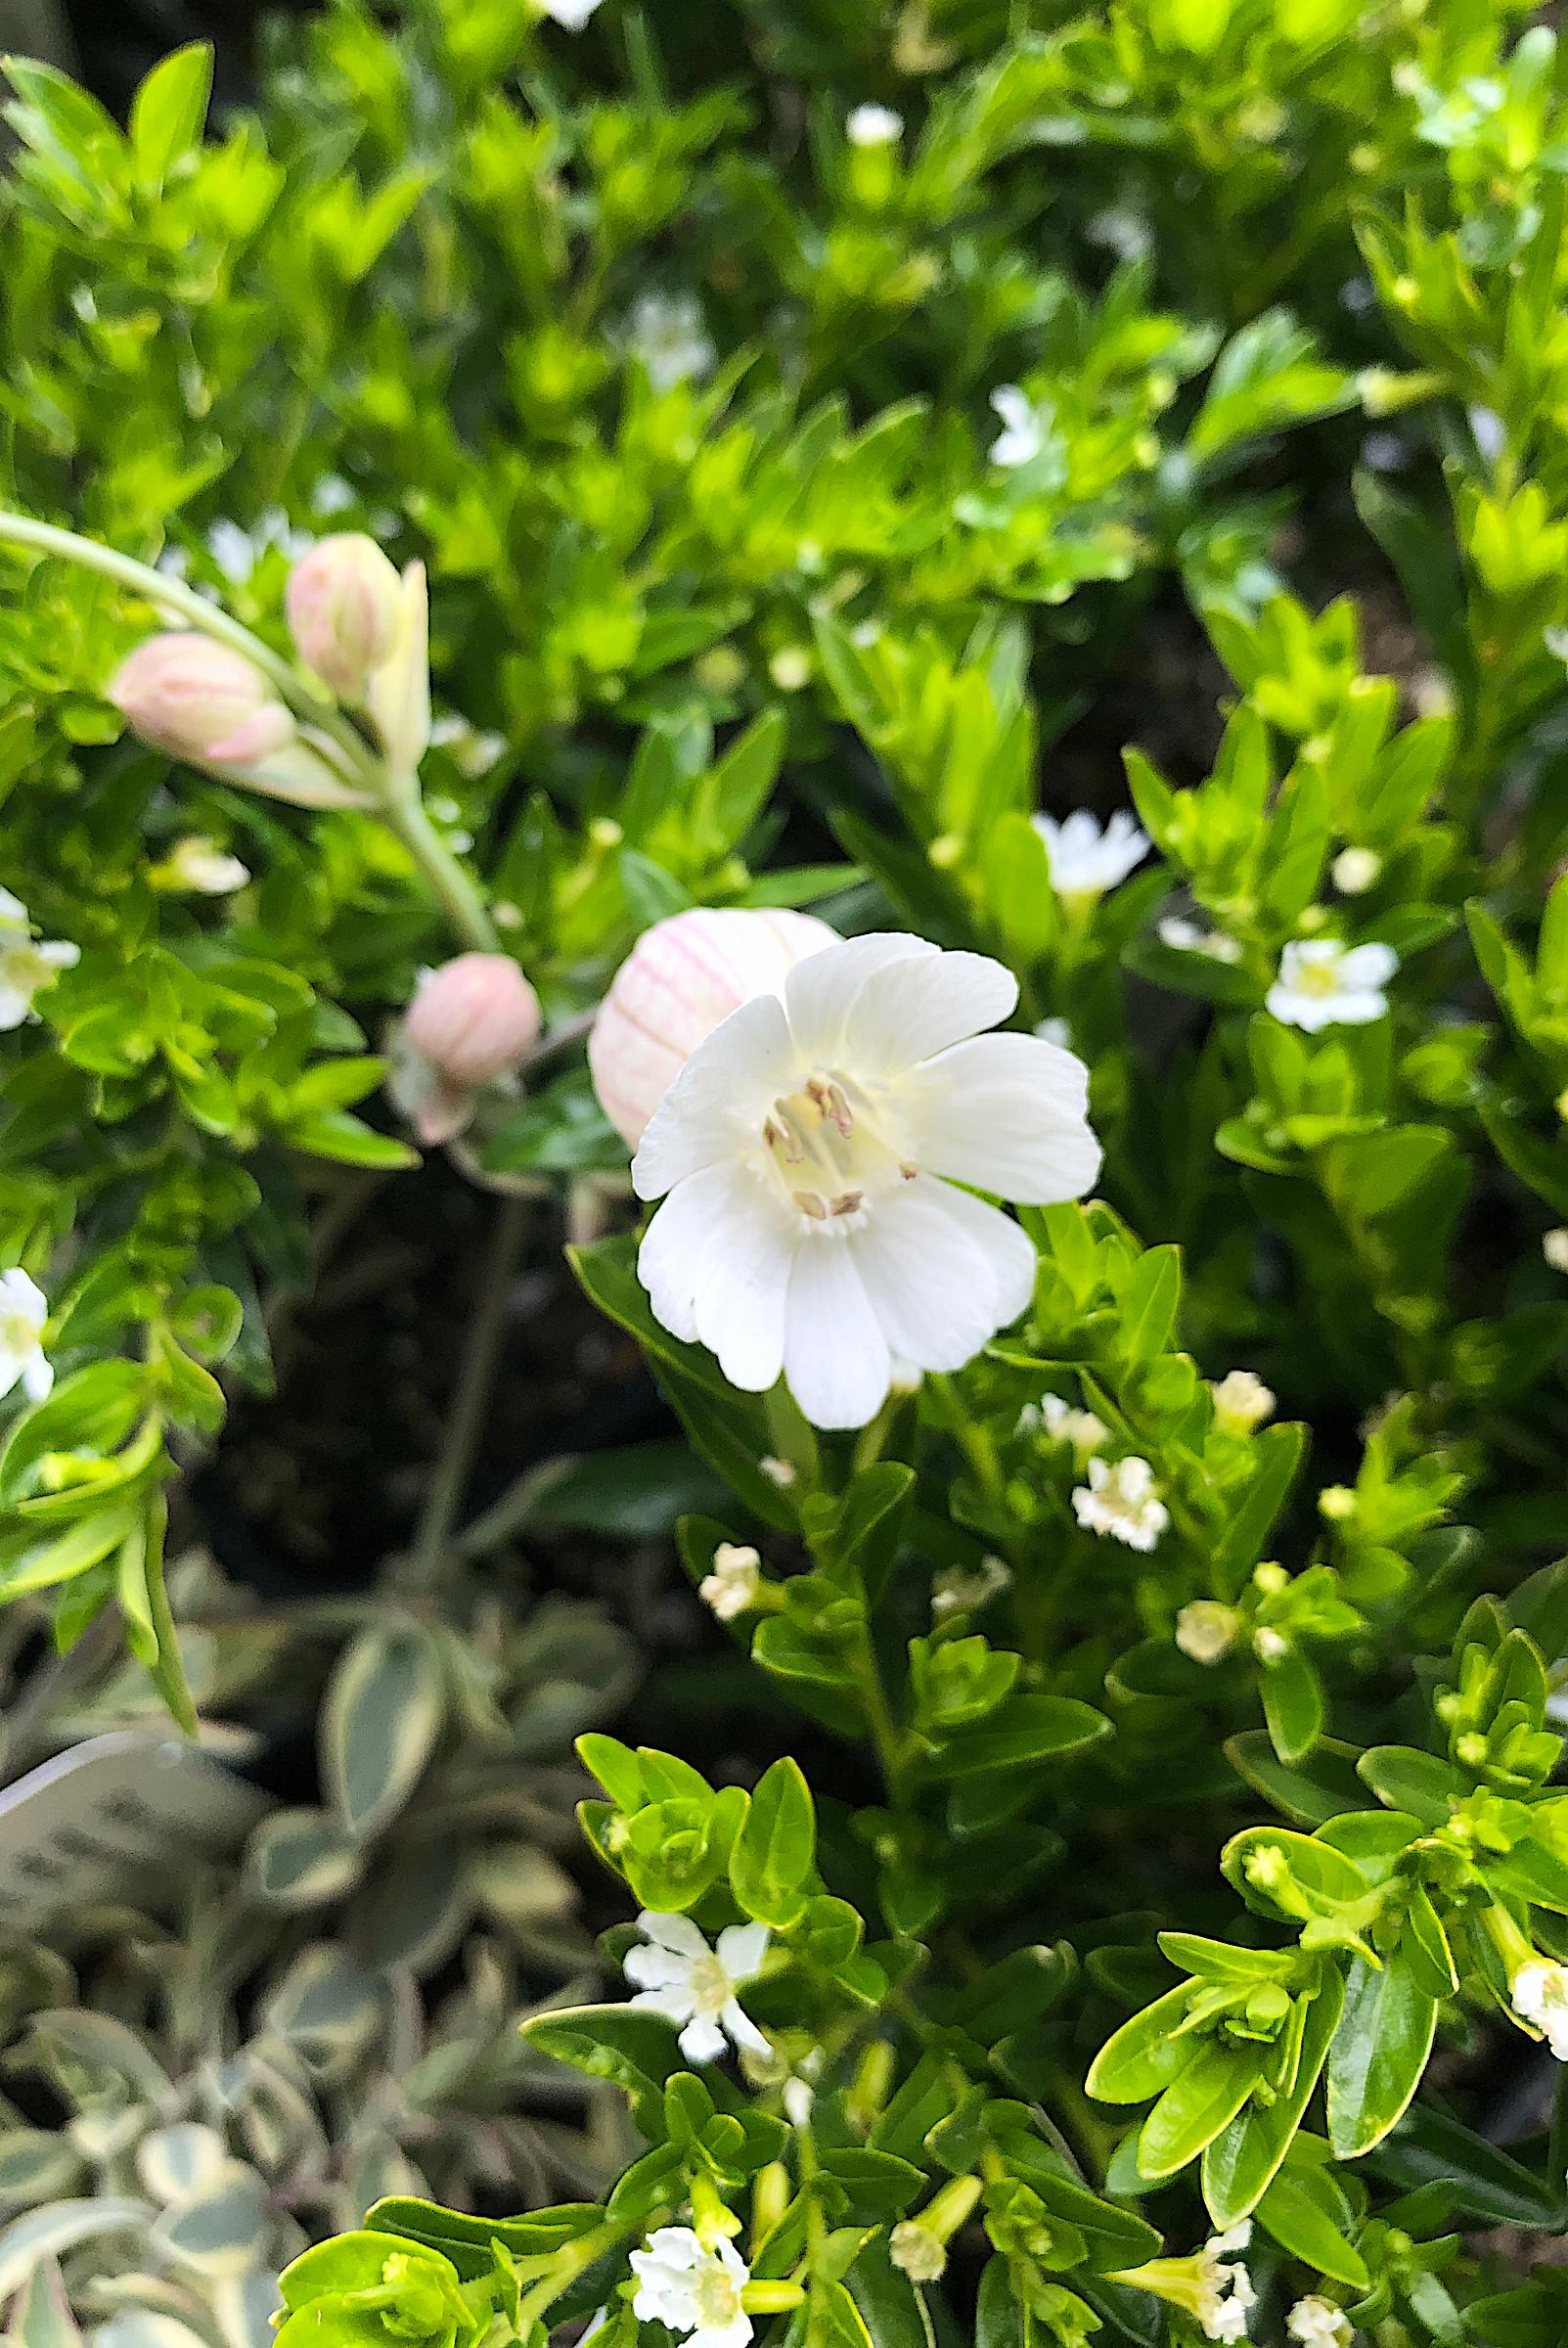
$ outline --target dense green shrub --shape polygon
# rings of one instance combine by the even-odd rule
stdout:
[[[1548,1677],[1568,1642],[1561,1538],[1568,1222],[1568,818],[1561,711],[1568,621],[1563,69],[1552,31],[1501,0],[1126,0],[1125,6],[601,6],[573,29],[518,0],[419,0],[388,16],[342,4],[278,39],[261,108],[202,143],[206,60],[166,59],[121,130],[62,78],[14,61],[16,155],[4,217],[4,864],[0,1214],[11,1422],[0,1463],[0,1594],[47,1608],[64,1648],[110,1609],[180,1718],[196,1718],[160,1563],[166,1509],[237,1391],[270,1387],[268,1306],[309,1284],[311,1217],[341,1227],[365,1173],[421,1181],[411,1133],[503,1197],[471,1345],[414,1546],[423,1603],[458,1569],[465,1488],[526,1194],[560,1218],[588,1296],[637,1338],[716,1487],[679,1535],[686,1567],[744,1649],[745,1766],[696,1748],[673,1697],[656,1750],[588,1737],[586,1833],[627,1914],[605,1944],[644,1998],[545,2015],[533,2048],[625,2091],[643,2148],[608,2195],[500,2220],[470,2174],[426,2179],[477,2216],[398,2193],[287,2273],[287,2343],[541,2338],[600,2307],[613,2347],[656,2326],[723,2348],[770,2327],[792,2348],[1221,2339],[1549,2348],[1565,2295],[1487,2230],[1560,2233],[1568,2189],[1549,2087],[1529,2063],[1500,2118],[1498,2064],[1568,2043],[1568,1850]],[[594,1094],[583,1031],[637,941],[692,908],[813,914],[902,944],[845,947],[699,1045],[638,1156],[639,1196],[671,1195],[639,1268],[623,1139]],[[711,1173],[724,1120],[798,1210],[786,1250]],[[871,1250],[918,1161],[928,1215],[865,1302]],[[628,1526],[660,1525],[664,1448],[617,1469]],[[626,1069],[600,1032],[594,1069],[623,1130]],[[426,566],[434,727],[420,705]],[[138,651],[172,616],[197,649]]]

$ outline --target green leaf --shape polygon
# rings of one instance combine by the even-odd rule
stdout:
[[[1301,1759],[1317,1741],[1323,1724],[1324,1709],[1322,1686],[1314,1666],[1300,1648],[1289,1644],[1282,1652],[1261,1666],[1260,1687],[1269,1733],[1280,1762],[1290,1763]]]
[[[1120,2026],[1092,2061],[1086,2080],[1086,2092],[1103,2102],[1136,2103],[1165,2091],[1192,2056],[1194,2043],[1175,2035],[1190,2007],[1192,1988],[1186,1982]]]
[[[346,1833],[357,1842],[369,1841],[405,1806],[431,1756],[445,1717],[446,1697],[438,1651],[429,1633],[420,1624],[395,1618],[369,1626],[342,1651],[324,1698],[321,1735],[322,1764],[327,1792]]]
[[[1209,2147],[1203,2158],[1202,2183],[1205,2204],[1221,2230],[1238,2222],[1256,2207],[1287,2155],[1325,2062],[1343,2009],[1343,1981],[1336,1967],[1325,1964],[1306,2013],[1293,2078],[1269,2105],[1257,2100]]]
[[[1439,2003],[1419,1983],[1407,1954],[1396,1949],[1378,1968],[1360,1956],[1352,1957],[1346,1981],[1345,2008],[1328,2059],[1327,2109],[1330,2141],[1338,2158],[1358,2158],[1377,2145],[1402,2116],[1418,2085],[1432,2047]]]
[[[594,2077],[611,2081],[630,2097],[634,2120],[647,2137],[656,2137],[662,2129],[664,2084],[672,2073],[684,2067],[672,2024],[648,2009],[620,2004],[554,2010],[524,2022],[523,2034],[538,2051]]]
[[[193,42],[165,56],[146,76],[133,98],[129,118],[129,136],[138,178],[149,192],[160,190],[171,166],[200,146],[211,89],[212,54],[209,44]]]
[[[982,1726],[945,1741],[929,1766],[933,1774],[943,1778],[962,1778],[1053,1761],[1083,1750],[1110,1733],[1112,1724],[1102,1713],[1076,1698],[1031,1694],[1010,1696]]]
[[[816,1826],[812,1796],[798,1765],[786,1756],[772,1763],[753,1790],[749,1808],[730,1860],[730,1882],[737,1901],[748,1915],[782,1929],[796,1921],[804,1907],[803,1891],[815,1869]]]
[[[1153,2182],[1176,2175],[1232,2122],[1263,2077],[1267,2051],[1211,2039],[1198,2041],[1189,2060],[1160,2097],[1139,2136],[1138,2160],[1141,2175]]]
[[[1259,2222],[1288,2253],[1322,2274],[1361,2291],[1369,2288],[1370,2278],[1366,2265],[1343,2233],[1350,2212],[1334,2182],[1321,2169],[1287,2163],[1274,2180],[1255,2208]]]

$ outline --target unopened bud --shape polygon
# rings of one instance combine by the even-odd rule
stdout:
[[[343,700],[362,701],[371,676],[386,662],[397,639],[404,587],[393,565],[374,540],[362,533],[345,531],[321,539],[294,567],[288,582],[287,612],[294,643],[303,661]]]
[[[816,918],[789,910],[690,909],[650,927],[619,970],[601,1008],[588,1043],[589,1066],[600,1104],[629,1146],[635,1149],[660,1099],[693,1051],[744,1001],[780,992],[793,965],[838,941],[835,932]]]
[[[261,670],[242,654],[194,630],[169,632],[150,638],[127,657],[109,686],[109,697],[140,738],[154,747],[230,781],[305,806],[342,806],[362,803],[300,736],[294,717]]]
[[[515,1070],[537,1039],[542,1021],[537,995],[514,960],[503,954],[471,952],[460,956],[423,976],[403,1022],[407,1039],[424,1060],[454,1083],[466,1088],[481,1088]]]

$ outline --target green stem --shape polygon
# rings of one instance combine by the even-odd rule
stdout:
[[[579,2276],[626,2237],[631,2229],[606,2221],[563,2246],[552,2261],[551,2271],[520,2298],[515,2332],[525,2340],[532,2325]]]
[[[504,950],[478,890],[433,828],[417,793],[417,786],[392,790],[381,803],[381,814],[408,850],[436,899],[448,914],[456,929],[470,947],[489,954]]]
[[[509,1195],[498,1209],[481,1274],[480,1293],[439,1456],[427,1488],[412,1551],[413,1579],[419,1589],[432,1588],[441,1570],[454,1518],[462,1502],[483,1429],[503,1335],[507,1298],[526,1224],[526,1200]]]

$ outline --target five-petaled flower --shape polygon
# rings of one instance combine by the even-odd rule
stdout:
[[[1051,420],[1048,412],[1038,407],[1017,384],[999,385],[990,395],[990,404],[1004,427],[990,447],[991,462],[1005,470],[1015,470],[1033,462],[1045,449]]]
[[[1059,823],[1047,814],[1033,817],[1034,826],[1046,843],[1052,885],[1059,896],[1092,902],[1121,883],[1148,852],[1149,840],[1125,810],[1116,810],[1102,829],[1092,813],[1078,808]]]
[[[65,941],[35,941],[26,908],[10,892],[0,887],[0,1030],[14,1029],[31,1016],[36,996],[55,981],[62,970],[72,967],[79,960],[79,947]]]
[[[1071,1500],[1080,1525],[1099,1536],[1109,1536],[1144,1554],[1153,1550],[1169,1522],[1169,1513],[1161,1502],[1151,1467],[1146,1460],[1132,1455],[1111,1465],[1098,1456],[1088,1461],[1089,1485],[1075,1488]]]
[[[1347,2348],[1353,2337],[1353,2325],[1344,2309],[1318,2295],[1308,2295],[1296,2302],[1287,2315],[1286,2327],[1291,2339],[1302,2344],[1302,2348]]]
[[[1544,2035],[1552,2055],[1559,2061],[1568,2061],[1568,1966],[1539,1958],[1521,1964],[1510,1982],[1510,1999],[1516,2015]]]
[[[657,2228],[648,2238],[647,2248],[632,2253],[629,2262],[637,2281],[632,2310],[639,2323],[657,2323],[686,2337],[688,2348],[746,2348],[754,2329],[740,2297],[749,2280],[749,2270],[729,2241],[719,2238],[709,2248],[691,2226]]]
[[[698,1596],[721,1622],[736,1619],[754,1604],[761,1582],[761,1557],[754,1547],[722,1542],[715,1547],[711,1571],[699,1582]]]
[[[709,1346],[732,1384],[764,1392],[783,1375],[805,1417],[822,1427],[858,1427],[874,1418],[892,1386],[895,1358],[923,1372],[956,1371],[1024,1309],[1032,1291],[1036,1255],[1024,1232],[962,1185],[1037,1204],[1083,1196],[1098,1174],[1101,1154],[1087,1121],[1087,1071],[1073,1056],[1032,1035],[981,1033],[1014,1009],[1017,982],[1002,965],[974,954],[942,952],[915,936],[877,934],[840,942],[795,965],[777,995],[743,1002],[688,1059],[651,1117],[631,1169],[639,1197],[665,1199],[644,1238],[638,1268],[656,1318],[678,1337]]]
[[[1266,1008],[1277,1020],[1313,1032],[1331,1024],[1366,1024],[1380,1018],[1389,1008],[1383,989],[1399,968],[1398,956],[1388,945],[1375,941],[1353,947],[1331,937],[1290,941],[1283,948],[1277,977],[1266,995]]]
[[[28,1401],[40,1401],[50,1392],[54,1381],[54,1371],[46,1359],[40,1339],[48,1318],[48,1303],[42,1291],[24,1271],[16,1267],[0,1275],[0,1397],[10,1392],[20,1382]]]
[[[752,1922],[721,1930],[713,1949],[688,1916],[645,1911],[637,1919],[648,1944],[631,1949],[622,1963],[625,1975],[639,1990],[630,2003],[658,2012],[682,2026],[678,2045],[689,2061],[706,2064],[724,2055],[727,2038],[739,2050],[767,2054],[769,2042],[741,2009],[737,1992],[760,1972],[770,1937],[766,1925]]]

